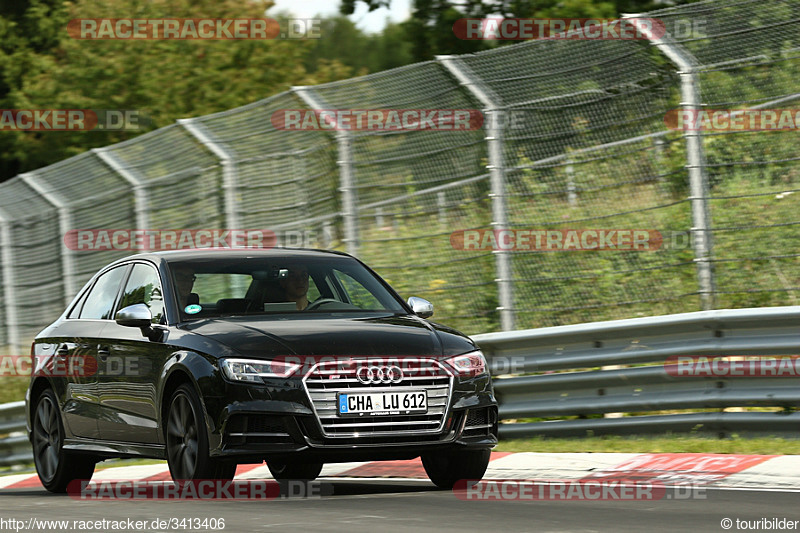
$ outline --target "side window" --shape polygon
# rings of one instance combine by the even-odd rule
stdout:
[[[383,307],[374,295],[359,282],[346,273],[334,269],[333,273],[336,278],[344,289],[351,303],[363,309],[382,309]]]
[[[246,298],[246,291],[252,282],[252,276],[248,274],[197,274],[193,276],[186,272],[175,272],[175,281],[180,293],[183,297],[181,301],[181,308],[186,305],[190,293],[197,293],[201,302],[206,303],[212,303],[225,298]],[[189,281],[190,276],[193,283]]]
[[[164,315],[164,302],[163,293],[159,277],[157,271],[152,267],[141,263],[134,265],[123,293],[120,305],[120,309],[135,304],[145,304],[151,311],[153,318],[153,323],[160,323]]]
[[[72,309],[69,313],[67,317],[69,319],[78,319],[83,306],[87,298],[89,291],[86,291],[81,297],[78,302],[74,305]]]
[[[124,274],[127,268],[126,266],[121,266],[103,274],[95,283],[84,303],[80,315],[80,319],[99,319],[108,320],[112,319],[113,306]]]
[[[320,291],[312,277],[309,277],[309,288],[307,294],[307,298],[309,302],[313,302],[317,299],[321,297]]]

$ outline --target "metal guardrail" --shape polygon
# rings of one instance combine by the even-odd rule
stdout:
[[[0,440],[0,467],[33,462],[32,448],[26,434],[25,401],[18,401],[0,405],[0,435],[8,435]]]
[[[708,311],[472,336],[486,354],[494,374],[513,372],[515,377],[496,376],[494,384],[500,403],[500,421],[534,418],[578,417],[566,420],[501,424],[500,437],[505,438],[536,436],[583,436],[588,434],[618,434],[703,431],[723,435],[746,433],[800,437],[800,377],[715,376],[711,377],[677,376],[667,370],[665,364],[669,356],[731,356],[800,355],[800,306],[785,307]],[[771,412],[733,411],[723,409],[752,407],[773,408]],[[663,411],[698,410],[702,411],[662,415]]]
[[[785,307],[708,311],[500,333],[483,334],[472,337],[486,354],[495,377],[494,385],[500,404],[500,421],[539,418],[579,417],[552,421],[501,424],[500,439],[535,436],[584,436],[589,432],[596,434],[642,434],[660,432],[687,432],[697,430],[723,435],[734,433],[800,436],[800,377],[699,377],[670,375],[664,364],[669,356],[692,355],[721,356],[800,355],[800,306]],[[0,466],[32,462],[31,448],[25,433],[24,401],[0,405],[0,434],[9,436],[0,440]],[[730,412],[721,409],[743,407],[782,408],[780,412]],[[631,413],[635,415],[609,418],[584,418],[609,413]],[[658,414],[662,411],[682,411],[695,409],[705,411],[676,414]],[[507,372],[521,374],[509,378]]]

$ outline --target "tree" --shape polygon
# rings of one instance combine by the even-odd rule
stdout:
[[[457,38],[452,29],[454,23],[461,18],[483,18],[492,17],[515,18],[613,18],[625,13],[650,11],[664,4],[656,0],[608,0],[600,2],[593,0],[414,0],[411,20],[406,23],[408,38],[413,41],[413,56],[415,61],[428,60],[439,54],[456,54],[471,53],[492,47],[513,44],[514,41],[468,41]],[[365,4],[370,11],[389,6],[392,0],[342,0],[339,11],[344,15],[351,15],[359,3]],[[673,4],[687,3],[695,0],[673,0]]]
[[[593,2],[589,0],[463,0],[459,1],[439,0],[414,0],[414,10],[433,9],[439,11],[454,8],[469,16],[499,15],[508,18],[541,16],[545,13],[563,17],[591,16],[592,11],[607,11],[611,9],[615,14],[650,11],[666,4],[675,5],[688,3],[694,0],[674,0],[666,2],[662,0],[609,0],[605,2]],[[348,15],[353,13],[357,4],[364,3],[370,11],[391,6],[391,0],[342,0],[340,10],[342,14]]]
[[[20,108],[21,93],[31,72],[41,70],[52,64],[53,54],[61,39],[59,33],[67,21],[65,8],[60,0],[18,0],[0,3],[0,108],[7,109]],[[25,134],[17,132],[0,132],[0,180],[17,174],[24,166],[26,155],[24,148],[20,143],[25,141]]]
[[[78,0],[72,4],[56,0],[20,0],[0,10],[0,96],[3,109],[117,109],[136,110],[150,120],[145,130],[132,131],[46,132],[0,132],[0,182],[22,172],[50,164],[91,148],[111,144],[172,123],[177,119],[219,112],[265,98],[296,85],[306,85],[346,78],[352,75],[352,70],[333,58],[310,74],[304,66],[304,60],[314,45],[313,40],[82,40],[70,38],[66,31],[67,21],[79,18],[264,18],[264,11],[271,3],[234,0],[113,0]]]
[[[363,74],[385,70],[405,65],[413,62],[412,47],[404,24],[388,23],[380,34],[366,34],[350,20],[343,16],[323,19],[320,29],[321,38],[315,40],[313,45],[306,57],[305,66],[309,72],[316,72],[318,64],[331,61],[339,61],[357,74]]]

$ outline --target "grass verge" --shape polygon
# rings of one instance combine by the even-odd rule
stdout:
[[[771,437],[743,438],[736,436],[723,439],[690,435],[669,435],[665,436],[601,436],[581,438],[549,438],[539,437],[501,441],[495,451],[517,452],[578,453],[582,452],[601,453],[709,453],[734,454],[775,455],[791,455],[800,454],[800,440]]]
[[[6,403],[24,400],[26,391],[30,381],[29,375],[24,377],[6,377],[0,378],[0,403]]]

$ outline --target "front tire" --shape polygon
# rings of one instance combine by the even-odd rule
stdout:
[[[204,422],[203,411],[198,395],[191,386],[183,384],[171,396],[167,417],[166,436],[167,460],[172,479],[176,482],[207,479],[232,480],[235,474],[236,463],[221,461],[210,457],[208,439]]]
[[[267,460],[267,465],[273,477],[278,481],[298,480],[307,481],[312,481],[318,477],[321,472],[323,465],[322,463],[287,463],[271,460]]]
[[[475,483],[483,477],[489,464],[491,451],[487,449],[480,450],[454,450],[424,454],[422,458],[422,463],[429,478],[437,487],[444,489],[451,489],[457,481],[464,479]]]
[[[32,441],[34,460],[38,476],[43,486],[50,492],[59,493],[66,492],[69,483],[76,480],[90,480],[95,468],[96,461],[93,457],[69,453],[63,450],[65,434],[56,397],[52,389],[46,389],[38,398],[33,412],[32,423]]]

